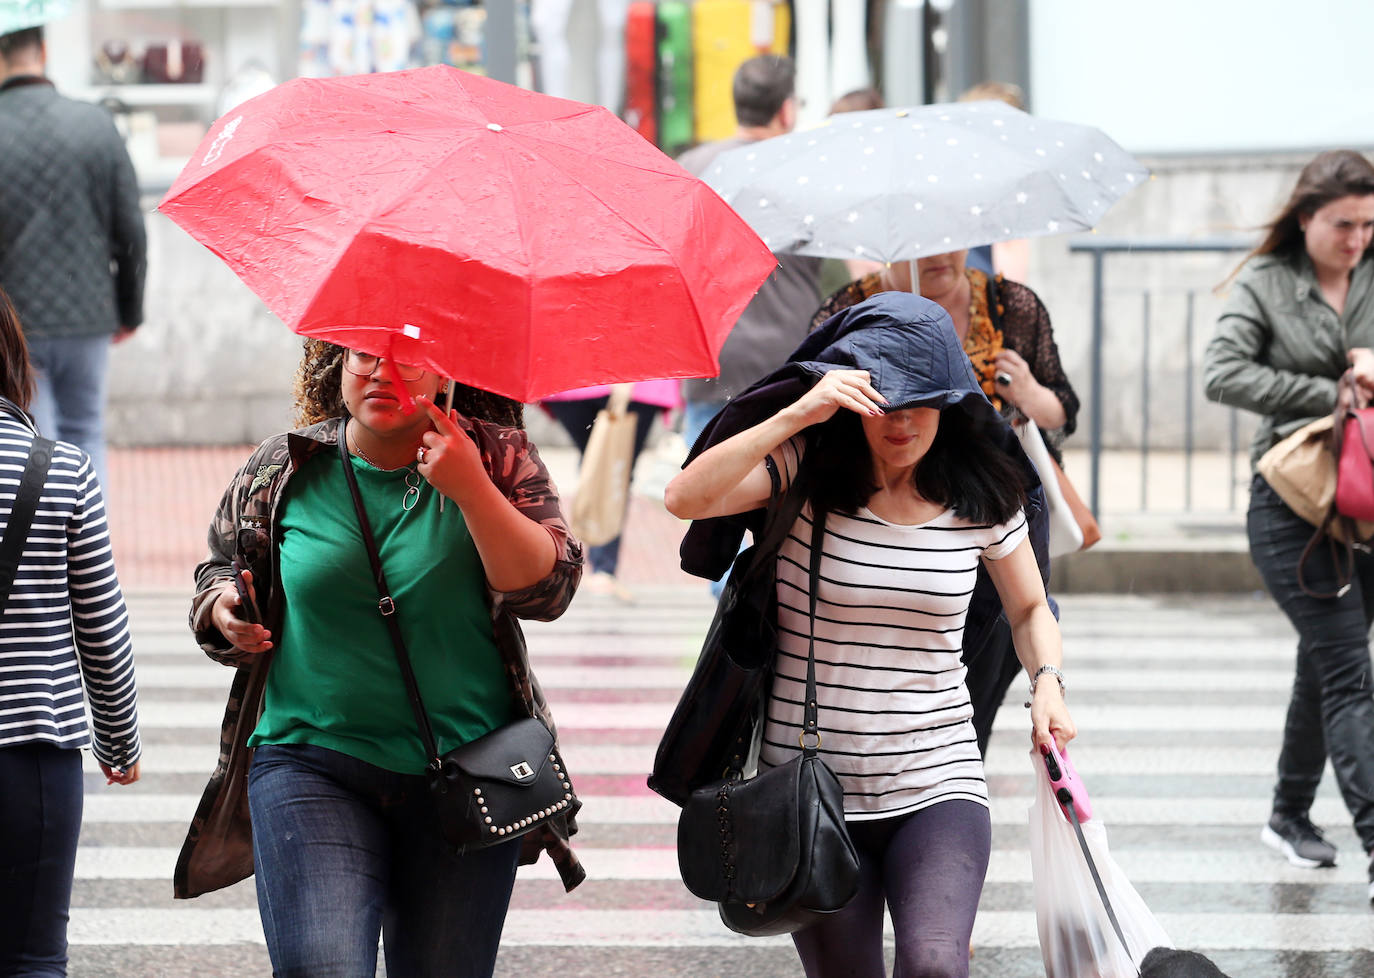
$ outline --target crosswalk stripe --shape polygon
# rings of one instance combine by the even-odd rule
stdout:
[[[1114,847],[1111,856],[1133,883],[1294,884],[1324,885],[1358,883],[1364,879],[1364,866],[1352,861],[1320,872],[1293,867],[1278,858],[1256,858],[1255,852],[1171,852],[1148,848]],[[89,880],[118,879],[169,879],[179,851],[171,847],[106,846],[83,848],[78,855],[75,878]],[[591,880],[680,880],[676,851],[671,848],[605,848],[581,847],[578,852]],[[986,880],[987,884],[1030,883],[1032,879],[1028,849],[997,849],[992,854]],[[555,881],[558,873],[547,859],[519,869],[519,879]]]
[[[691,667],[581,667],[553,666],[537,670],[542,684],[550,689],[572,690],[604,689],[653,691],[654,698],[663,698],[665,692],[675,696],[681,692],[691,674]],[[140,690],[164,688],[181,689],[228,689],[231,677],[229,672],[208,662],[194,665],[140,665],[136,673]],[[1289,692],[1293,681],[1292,666],[1269,669],[1255,669],[1240,673],[1233,670],[1189,670],[1188,685],[1193,688],[1226,688],[1235,691]],[[1072,689],[1076,699],[1089,692],[1134,691],[1160,684],[1160,670],[1115,669],[1106,666],[1073,668]]]
[[[1118,747],[1095,745],[1087,739],[1074,742],[1071,756],[1091,791],[1095,775],[1160,775],[1273,777],[1278,753],[1277,735],[1272,746],[1232,748],[1224,752],[1205,747],[1180,747],[1166,752],[1152,747]],[[563,728],[562,752],[573,776],[606,775],[646,775],[651,770],[657,746],[656,742],[636,744],[589,744],[582,741],[576,728]],[[150,778],[166,774],[202,774],[209,777],[218,753],[217,742],[208,740],[193,747],[179,743],[144,742],[144,766]],[[984,768],[989,776],[1032,776],[1032,760],[1028,752],[993,749]],[[88,753],[86,771],[93,773],[98,770]]]
[[[790,946],[790,937],[746,938],[726,930],[713,910],[537,910],[512,910],[506,920],[501,942],[507,946],[751,947],[772,944]],[[1255,938],[1264,934],[1264,947],[1286,951],[1367,949],[1374,938],[1374,920],[1334,914],[1233,914],[1161,915],[1160,922],[1179,946],[1200,945],[1220,949],[1253,947]],[[245,909],[181,909],[169,910],[72,908],[69,942],[76,945],[189,944],[263,943],[257,911]],[[981,949],[1031,947],[1037,945],[1035,915],[1031,912],[988,911],[978,914],[972,942]],[[890,921],[884,935],[891,942]]]
[[[1270,704],[1209,705],[1204,711],[1193,706],[1074,703],[1072,709],[1075,722],[1082,731],[1140,731],[1143,738],[1148,731],[1192,731],[1202,739],[1208,731],[1253,732],[1271,734],[1282,727],[1287,704],[1276,701]],[[677,698],[660,690],[652,700],[647,697],[628,703],[554,702],[554,715],[559,728],[662,731],[673,713]],[[140,724],[147,728],[220,729],[224,705],[216,700],[170,701],[148,698],[140,702]],[[996,725],[1029,728],[1029,713],[1012,697],[1000,709]]]
[[[1105,795],[1093,798],[1094,814],[1110,828],[1115,825],[1173,825],[1260,826],[1268,816],[1268,798],[1142,798]],[[199,795],[126,792],[92,795],[85,800],[85,820],[89,823],[188,822],[199,800]],[[666,800],[648,793],[642,796],[581,796],[583,808],[578,820],[583,824],[628,825],[676,825],[679,809]],[[1027,796],[994,796],[990,804],[994,825],[1025,825],[1031,798]],[[1339,799],[1320,796],[1312,808],[1312,819],[1319,824],[1342,824],[1348,817]]]

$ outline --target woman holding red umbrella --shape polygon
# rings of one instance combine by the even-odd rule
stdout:
[[[373,974],[381,934],[390,976],[491,975],[517,864],[549,852],[569,889],[585,876],[568,845],[575,807],[521,838],[457,854],[443,841],[423,772],[427,759],[387,631],[338,447],[343,440],[395,602],[395,611],[441,754],[525,715],[553,723],[530,669],[516,618],[556,618],[568,604],[581,576],[582,548],[564,525],[556,489],[522,427],[519,404],[459,384],[450,415],[433,405],[449,383],[428,371],[310,339],[298,374],[297,403],[302,428],[266,440],[231,481],[209,530],[210,555],[197,568],[191,623],[204,652],[238,670],[225,721],[225,750],[184,846],[175,877],[178,896],[196,896],[255,871],[260,912],[275,975]],[[247,567],[244,597],[235,589],[233,560]]]

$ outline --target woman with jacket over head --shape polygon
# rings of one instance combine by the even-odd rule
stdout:
[[[1288,200],[1239,272],[1206,352],[1204,370],[1207,396],[1216,401],[1262,415],[1251,448],[1251,465],[1286,435],[1335,410],[1341,374],[1350,371],[1362,395],[1374,389],[1374,166],[1358,152],[1343,150],[1321,153],[1305,166]],[[1252,479],[1247,525],[1252,559],[1277,603],[1298,631],[1297,669],[1284,730],[1271,818],[1262,831],[1262,840],[1301,867],[1335,866],[1337,852],[1308,818],[1328,754],[1344,800],[1370,864],[1369,899],[1374,903],[1374,702],[1371,698],[1369,631],[1374,618],[1374,556],[1358,550],[1355,555],[1357,586],[1333,598],[1312,597],[1297,582],[1298,560],[1315,529],[1296,515],[1257,472]],[[1305,581],[1314,593],[1336,592],[1336,566],[1328,547],[1316,547],[1305,567]]]
[[[924,257],[916,262],[920,294],[945,308],[982,389],[992,402],[1010,420],[1024,416],[1037,423],[1052,458],[1062,465],[1061,444],[1076,428],[1079,401],[1063,369],[1046,307],[1031,288],[966,266],[967,250]],[[981,755],[986,756],[996,714],[1020,667],[1005,627],[999,624],[983,639],[974,637],[979,647],[967,648],[968,682]],[[898,262],[846,285],[828,298],[812,318],[813,329],[839,311],[884,291],[912,292],[910,264]],[[1041,555],[1044,575],[1048,575],[1048,553]],[[1051,600],[1050,606],[1057,616],[1059,607]]]
[[[762,737],[760,768],[783,764],[799,750],[809,638],[814,630],[822,757],[843,786],[846,821],[861,858],[860,892],[846,908],[793,935],[808,978],[883,976],[883,903],[891,910],[896,938],[896,974],[968,976],[970,935],[991,847],[987,793],[960,656],[961,637],[979,564],[986,566],[1000,594],[1021,661],[1032,679],[1032,742],[1062,746],[1076,733],[1063,699],[1060,637],[1027,536],[1027,486],[1035,483],[1016,439],[979,390],[946,313],[937,304],[909,294],[887,293],[840,313],[804,343],[781,373],[811,384],[798,398],[783,402],[782,381],[769,378],[747,391],[703,434],[706,446],[667,487],[666,507],[681,519],[708,520],[775,506],[804,466],[806,504],[777,556],[778,647]],[[809,612],[811,526],[818,513],[825,516],[815,619]],[[754,417],[740,414],[754,400]]]
[[[548,850],[569,890],[585,876],[568,846],[574,811],[554,816],[523,837],[457,855],[442,838],[423,772],[427,759],[378,602],[378,596],[338,449],[342,438],[365,505],[419,686],[442,754],[525,715],[553,723],[530,668],[516,617],[550,619],[564,611],[581,576],[582,548],[564,526],[557,492],[521,425],[519,404],[459,384],[449,415],[433,404],[448,382],[426,370],[308,339],[297,381],[301,429],[266,440],[230,483],[209,530],[209,556],[198,568],[190,624],[207,655],[238,668],[225,721],[221,760],[193,823],[175,874],[178,896],[193,896],[256,872],[259,909],[276,976],[373,975],[381,933],[392,978],[491,975],[517,866]],[[231,577],[234,558],[251,569],[245,577],[264,623],[251,623]]]
[[[8,976],[61,976],[67,973],[67,927],[84,797],[80,749],[90,746],[107,784],[129,785],[139,780],[141,752],[132,648],[124,599],[114,569],[102,494],[89,457],[72,444],[56,442],[3,608],[5,628],[0,634],[0,717],[0,917],[0,974]],[[27,410],[35,387],[23,333],[12,303],[0,289],[0,509],[6,514],[0,528],[9,537],[19,486],[38,433]]]

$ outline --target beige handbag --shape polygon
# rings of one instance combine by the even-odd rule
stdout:
[[[1347,541],[1347,523],[1354,522],[1356,540],[1363,541],[1374,537],[1374,522],[1330,519],[1337,483],[1337,462],[1331,447],[1333,415],[1326,415],[1292,433],[1271,447],[1258,461],[1257,471],[1295,514],[1315,527],[1324,528],[1336,540]]]
[[[607,543],[619,536],[623,523],[634,458],[634,445],[637,422],[636,416],[628,410],[632,384],[614,385],[606,406],[598,412],[582,458],[577,492],[572,506],[571,519],[574,532],[585,544],[594,546]]]

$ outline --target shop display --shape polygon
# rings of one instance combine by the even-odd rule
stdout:
[[[692,66],[691,7],[685,0],[664,0],[657,5],[658,37],[657,48],[658,70],[658,130],[659,146],[667,153],[674,156],[694,144],[694,120],[692,104]]]
[[[741,63],[754,56],[767,53],[788,54],[790,34],[790,10],[785,3],[761,3],[750,0],[698,0],[692,6],[692,36],[694,71],[695,138],[699,143],[729,138],[736,132],[732,87],[734,73]]]
[[[164,43],[148,44],[143,57],[142,80],[147,83],[162,84],[184,83],[197,84],[203,80],[205,61],[204,46],[195,42],[184,42],[174,39]]]
[[[138,82],[141,77],[142,67],[127,41],[119,40],[107,40],[97,50],[95,60],[97,79],[102,82],[110,84],[126,84]]]
[[[626,27],[627,68],[626,73],[625,121],[651,142],[657,143],[656,106],[656,54],[657,40],[656,3],[645,1],[630,4]]]

